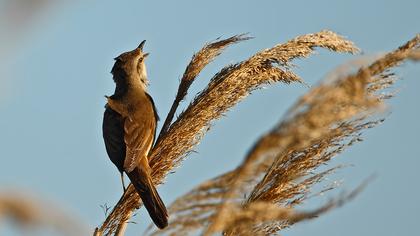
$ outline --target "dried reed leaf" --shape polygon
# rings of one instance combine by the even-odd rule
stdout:
[[[288,62],[292,59],[309,56],[315,47],[321,47],[340,52],[357,52],[358,50],[351,42],[330,31],[322,31],[317,33],[300,36],[284,44],[280,44],[256,54],[243,62],[225,67],[211,79],[209,84],[194,100],[172,125],[154,148],[151,154],[151,166],[153,170],[152,174],[156,184],[160,184],[168,173],[178,165],[193,149],[199,142],[205,133],[211,126],[211,122],[219,118],[233,106],[248,95],[251,91],[269,83],[276,82],[288,83],[302,81],[299,77],[289,70]],[[127,220],[127,213],[139,205],[139,198],[131,185],[99,229],[105,235],[112,234],[121,222]]]
[[[244,208],[253,203],[263,201],[290,207],[300,203],[307,198],[311,186],[321,180],[314,170],[341,152],[347,147],[361,140],[361,131],[376,126],[384,119],[370,120],[371,115],[379,111],[383,100],[390,96],[382,96],[381,92],[393,84],[396,78],[386,70],[397,65],[406,59],[418,60],[417,54],[420,41],[420,36],[417,36],[402,47],[380,58],[367,67],[359,70],[356,74],[328,83],[323,83],[313,89],[299,100],[292,108],[282,122],[257,142],[248,154],[243,163],[236,169],[202,184],[189,193],[175,201],[170,208],[171,215],[175,217],[166,231],[155,232],[156,235],[167,232],[189,232],[195,230],[200,230],[212,223],[207,230],[209,234],[218,230],[223,219],[230,214],[228,206],[240,202]],[[264,226],[263,231],[269,234],[275,232],[290,224],[290,222],[276,222]],[[229,229],[225,234],[230,235],[236,229]],[[256,225],[252,225],[254,231],[262,230]]]

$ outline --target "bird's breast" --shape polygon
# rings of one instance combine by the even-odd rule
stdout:
[[[153,114],[153,106],[150,100],[144,91],[129,90],[126,94],[119,99],[108,98],[108,105],[114,110],[124,117],[141,117],[151,115]]]

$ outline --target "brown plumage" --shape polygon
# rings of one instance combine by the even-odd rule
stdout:
[[[136,49],[122,54],[115,59],[116,61],[112,70],[113,78],[116,84],[116,88],[115,92],[111,97],[107,97],[108,101],[104,115],[103,126],[103,135],[107,151],[111,160],[117,167],[121,174],[125,172],[140,196],[149,214],[153,221],[159,228],[165,228],[168,224],[168,214],[166,208],[159,195],[153,183],[148,159],[148,155],[154,141],[156,132],[156,125],[159,118],[151,96],[146,92],[147,84],[147,75],[144,61],[148,54],[142,51],[145,40]]]

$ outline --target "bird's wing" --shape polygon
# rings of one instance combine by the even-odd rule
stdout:
[[[154,116],[155,120],[155,127],[156,125],[160,119],[159,115],[153,100],[151,96],[147,93],[146,94],[146,95],[152,106]],[[155,128],[154,135],[153,143],[155,142],[156,134],[156,130]]]
[[[123,170],[124,161],[126,153],[126,147],[124,139],[124,119],[122,116],[107,105],[105,109],[103,120],[103,126],[102,126],[104,142],[105,142],[106,150],[110,159],[116,166],[121,173]]]
[[[124,124],[124,138],[126,146],[126,155],[124,163],[124,169],[127,173],[132,171],[138,164],[141,158],[147,158],[148,153],[152,146],[155,134],[156,125],[156,121],[153,112],[144,112],[142,113],[136,112],[126,118]]]

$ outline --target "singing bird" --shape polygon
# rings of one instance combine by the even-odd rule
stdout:
[[[151,178],[151,169],[149,165],[148,155],[154,142],[156,131],[156,126],[159,118],[152,98],[146,91],[148,84],[145,62],[146,57],[150,54],[143,52],[144,41],[135,49],[124,53],[115,58],[115,62],[111,72],[116,86],[114,94],[107,98],[103,121],[103,136],[107,152],[110,159],[116,166],[121,174],[121,178],[123,181],[123,172],[125,172],[142,200],[150,216],[157,227],[164,228],[168,225],[168,215],[167,210],[154,185]]]

